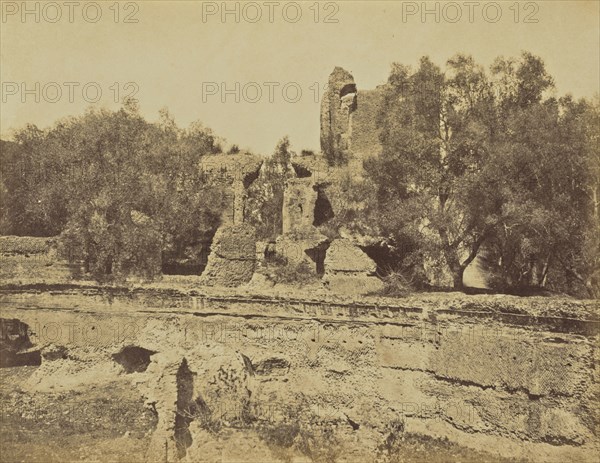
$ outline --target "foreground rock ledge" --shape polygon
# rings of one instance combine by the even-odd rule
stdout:
[[[41,350],[41,365],[29,382],[32,392],[46,388],[81,389],[128,374],[158,412],[159,426],[152,440],[148,462],[167,449],[169,461],[194,461],[196,454],[225,445],[206,428],[211,424],[189,411],[208,410],[211,417],[217,412],[224,430],[247,424],[249,432],[261,423],[276,426],[286,423],[286,411],[275,405],[296,404],[300,420],[316,419],[337,430],[346,461],[356,461],[359,449],[370,453],[394,420],[402,419],[407,431],[445,438],[476,450],[495,450],[504,457],[546,461],[593,461],[598,450],[597,419],[599,372],[599,325],[595,302],[556,298],[521,298],[505,296],[467,296],[456,293],[419,295],[404,299],[325,299],[259,294],[216,288],[193,292],[153,288],[129,290],[94,287],[14,288],[0,290],[4,342],[10,343],[11,323],[17,328],[15,339],[29,350]],[[25,324],[29,342],[23,340]]]

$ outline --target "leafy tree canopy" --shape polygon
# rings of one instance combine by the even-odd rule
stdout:
[[[376,211],[371,218],[391,240],[415,243],[414,251],[404,256],[406,262],[429,260],[449,270],[455,287],[461,288],[464,270],[483,249],[501,279],[496,284],[507,286],[544,286],[577,293],[575,281],[592,295],[598,286],[598,220],[598,103],[574,100],[569,96],[558,99],[552,97],[553,83],[541,59],[525,52],[519,59],[498,58],[488,72],[469,56],[458,55],[450,59],[443,70],[424,56],[415,70],[401,64],[394,64],[386,87],[383,107],[380,115],[382,156],[365,162],[365,169],[375,192]]]
[[[117,112],[90,109],[83,116],[64,119],[45,131],[29,125],[15,134],[15,143],[2,143],[2,185],[4,201],[1,224],[3,234],[40,235],[54,235],[60,233],[62,245],[71,261],[84,261],[85,269],[101,279],[134,274],[149,278],[159,273],[162,263],[172,260],[197,258],[202,245],[218,225],[223,198],[218,188],[206,181],[198,165],[201,156],[221,152],[219,140],[209,130],[196,123],[185,129],[179,129],[166,110],[161,111],[159,123],[152,124],[141,118],[136,103],[128,102]]]

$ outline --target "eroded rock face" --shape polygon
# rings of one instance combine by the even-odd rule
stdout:
[[[309,230],[313,227],[315,205],[318,195],[317,191],[313,187],[313,183],[311,178],[299,178],[288,181],[284,192],[282,218],[283,226],[283,233],[296,232],[300,232]]]
[[[327,91],[324,95],[321,106],[321,150],[329,160],[343,161],[346,157],[350,147],[351,125],[351,114],[356,108],[356,99],[357,91],[353,76],[347,71],[340,67],[336,67],[329,78]]]
[[[214,237],[208,262],[201,279],[203,284],[209,286],[222,286],[235,287],[249,282],[252,278],[256,264],[256,235],[254,227],[248,224],[240,224],[236,225],[223,225],[217,231]]]
[[[26,381],[25,388],[28,392],[39,393],[62,391],[80,391],[92,386],[107,384],[114,380],[123,370],[107,353],[106,349],[93,346],[73,348],[69,349],[63,345],[50,344],[41,349],[41,364]]]
[[[77,388],[82,394],[115,380],[128,382],[153,404],[161,421],[151,446],[158,462],[270,461],[260,436],[251,434],[264,425],[275,431],[299,422],[316,430],[315,421],[335,426],[345,452],[337,461],[370,461],[367,457],[350,454],[352,444],[371,453],[386,439],[388,426],[401,418],[407,432],[441,437],[475,448],[501,448],[506,459],[534,461],[596,461],[598,439],[597,412],[600,355],[598,347],[598,319],[593,301],[553,298],[523,298],[501,295],[427,294],[398,301],[357,297],[347,303],[332,298],[299,300],[241,297],[225,302],[220,294],[183,305],[178,298],[167,305],[158,293],[117,295],[109,301],[94,294],[76,296],[65,290],[51,294],[31,293],[3,295],[5,318],[36,327],[58,322],[63,327],[95,326],[110,329],[107,348],[93,348],[79,330],[64,331],[60,340],[42,349],[42,365],[31,378],[44,381],[25,391],[55,393]],[[123,340],[115,340],[112,326],[130,326],[133,319],[137,328]],[[223,428],[215,433],[210,417],[219,418]],[[30,308],[16,308],[25,294]],[[128,368],[114,356],[126,353]],[[148,369],[138,368],[152,351]],[[94,311],[64,310],[93,306]],[[120,439],[102,445],[122,445]],[[250,420],[240,423],[249,409]],[[340,272],[349,272],[349,267],[339,266]],[[295,461],[308,461],[298,454]]]
[[[303,234],[292,233],[283,235],[277,238],[275,246],[276,253],[286,259],[289,264],[298,264],[305,262],[314,269],[316,274],[322,274],[324,270],[323,263],[325,259],[325,254],[329,244],[329,239],[312,227],[312,229]]]
[[[147,398],[146,403],[154,409],[158,416],[157,428],[152,437],[146,457],[146,462],[176,462],[188,457],[189,448],[193,453],[205,443],[206,431],[218,426],[234,426],[245,419],[245,414],[249,413],[248,404],[251,393],[249,387],[253,373],[251,362],[241,354],[228,347],[212,343],[205,343],[190,351],[176,351],[154,355],[147,371],[150,382],[146,384],[139,384]]]
[[[323,279],[327,287],[333,291],[345,294],[366,294],[380,290],[384,285],[375,275],[377,268],[376,263],[363,252],[359,247],[354,245],[350,240],[344,239],[337,239],[332,241],[326,254],[324,262],[325,272]]]

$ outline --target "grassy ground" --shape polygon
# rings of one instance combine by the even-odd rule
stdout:
[[[24,391],[24,384],[36,367],[26,367],[1,368],[0,373],[0,443],[1,447],[0,461],[4,463],[105,462],[109,461],[127,463],[142,462],[151,432],[155,427],[156,418],[144,405],[141,397],[128,381],[122,380],[103,387],[96,387],[83,391],[63,393],[29,393]]]

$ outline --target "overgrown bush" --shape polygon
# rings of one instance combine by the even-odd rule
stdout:
[[[210,184],[198,167],[202,155],[221,153],[220,141],[209,130],[197,123],[184,130],[177,127],[166,111],[161,111],[161,120],[153,125],[140,116],[136,102],[128,101],[118,112],[91,109],[82,116],[65,120],[44,131],[30,125],[15,134],[16,143],[2,146],[2,185],[3,200],[12,206],[2,209],[1,230],[38,235],[60,232],[63,255],[72,263],[83,263],[83,269],[99,280],[113,280],[133,276],[151,280],[161,272],[161,262],[189,258],[188,251],[209,239],[219,223],[223,196],[217,186]]]
[[[523,463],[524,460],[508,459],[482,451],[473,450],[450,441],[446,438],[438,438],[420,434],[407,432],[405,428],[404,419],[397,419],[388,424],[383,442],[376,449],[376,462],[383,463],[426,462],[437,463],[445,463],[450,461],[475,463],[484,462],[503,463],[516,462]]]
[[[311,411],[310,404],[305,396],[299,395],[296,402],[286,404],[282,411],[281,421],[264,423],[257,428],[258,435],[268,446],[275,457],[286,463],[293,461],[295,454],[300,453],[308,457],[312,463],[334,463],[338,460],[341,453],[341,443],[335,433],[335,427],[330,423],[324,423],[315,415]]]
[[[383,281],[384,285],[383,289],[377,293],[379,295],[393,297],[404,297],[414,290],[414,286],[411,280],[409,280],[401,271],[393,270],[381,277]]]
[[[313,425],[305,428],[301,428],[297,440],[297,447],[303,454],[310,458],[311,462],[316,463],[335,463],[339,457],[341,452],[341,446],[339,440],[335,434],[335,428],[328,426],[319,426]]]
[[[297,437],[300,432],[300,427],[297,422],[289,423],[281,423],[265,425],[258,428],[258,434],[271,450],[273,456],[284,463],[291,463],[294,458],[295,443]]]
[[[284,137],[278,144],[272,156],[263,163],[258,179],[249,187],[247,203],[248,222],[256,228],[257,239],[267,241],[273,239],[282,233],[283,227],[283,219],[282,215],[283,205],[283,199],[286,181],[295,176],[290,160],[294,154],[290,149],[290,143],[288,138]]]
[[[269,257],[266,261],[267,266],[265,272],[267,277],[276,284],[293,284],[303,286],[318,281],[318,277],[314,268],[306,261],[302,261],[298,263],[291,263],[284,257],[276,254]]]
[[[397,419],[390,422],[387,427],[386,436],[383,442],[377,447],[377,454],[378,460],[387,463],[399,463],[402,461],[399,455],[402,449],[402,442],[404,438],[405,424],[403,419]]]

